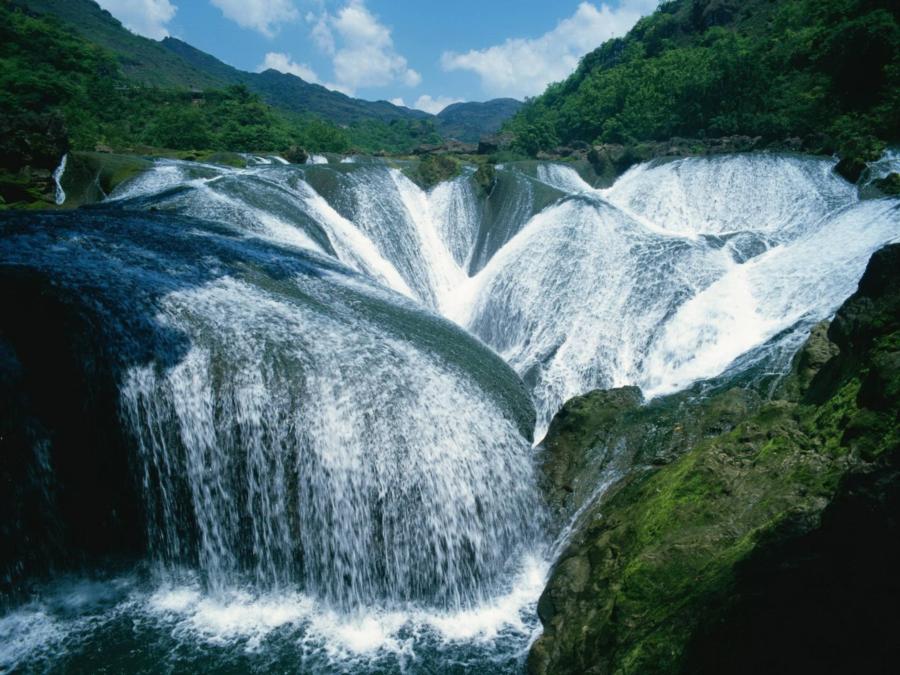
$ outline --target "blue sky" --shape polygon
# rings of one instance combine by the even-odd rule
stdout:
[[[522,98],[540,93],[548,83],[564,78],[576,66],[578,58],[610,37],[624,34],[640,17],[654,10],[657,0],[417,0],[97,0],[134,32],[158,39],[171,34],[243,70],[256,71],[271,67],[364,99],[384,99],[433,112],[456,100],[483,100],[503,96]]]

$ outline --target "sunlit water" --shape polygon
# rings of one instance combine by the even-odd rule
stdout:
[[[608,190],[593,190],[570,166],[535,164],[502,166],[489,198],[479,192],[470,172],[424,192],[397,167],[359,158],[312,157],[304,167],[288,166],[278,157],[255,157],[247,170],[167,160],[116,190],[103,213],[160,212],[221,224],[235,240],[232,255],[216,249],[217,233],[181,224],[186,251],[173,254],[165,237],[122,250],[132,230],[85,243],[86,232],[15,253],[77,284],[93,274],[105,280],[109,259],[143,274],[135,283],[167,286],[151,315],[156,329],[184,335],[188,346],[175,359],[128,366],[121,384],[122,418],[136,440],[151,519],[147,525],[152,557],[135,571],[36,586],[31,600],[0,619],[0,669],[92,671],[458,672],[518,672],[538,626],[534,609],[557,544],[544,540],[530,447],[565,400],[595,388],[636,384],[653,397],[726,373],[780,373],[812,324],[828,317],[853,290],[871,252],[900,236],[898,200],[860,200],[856,189],[833,174],[833,160],[759,155],[684,160],[636,166]],[[486,349],[501,355],[526,386],[538,417],[533,439],[517,384]],[[216,274],[185,283],[198,259]],[[890,154],[869,172],[880,176],[897,162]],[[276,275],[261,248],[275,247],[279,271]],[[308,274],[291,268],[296,255],[317,271]],[[445,316],[481,340],[481,345],[435,315]]]

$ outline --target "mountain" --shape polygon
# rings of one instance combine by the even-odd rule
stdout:
[[[36,12],[54,15],[72,27],[84,38],[107,49],[117,56],[125,76],[146,86],[192,89],[210,89],[241,83],[269,104],[293,113],[318,115],[337,124],[347,124],[372,119],[383,121],[426,119],[432,117],[426,113],[396,106],[386,101],[372,102],[354,98],[305,81],[298,77],[273,71],[250,73],[232,67],[182,41],[172,38],[156,41],[133,34],[108,12],[91,0],[14,0],[18,4]]]
[[[385,101],[367,101],[350,97],[342,93],[330,90],[320,85],[307,82],[297,76],[273,70],[267,70],[261,73],[251,73],[234,68],[180,40],[169,37],[159,43],[164,49],[177,56],[196,70],[220,81],[232,84],[243,84],[263,98],[268,104],[296,113],[313,113],[338,124],[349,124],[363,120],[372,119],[388,122],[395,120],[427,119],[431,117],[428,113],[397,106]]]
[[[414,122],[432,120],[442,133],[460,140],[475,141],[483,134],[492,133],[522,105],[510,99],[452,105],[436,117],[425,112],[395,105],[387,101],[368,101],[351,97],[291,75],[272,70],[256,73],[239,70],[180,40],[170,37],[157,41],[133,34],[108,12],[91,0],[12,0],[16,4],[34,12],[54,15],[73,28],[85,39],[110,51],[116,56],[126,77],[145,86],[194,90],[203,90],[241,84],[260,96],[266,103],[291,113],[319,116],[335,124],[346,125],[374,120],[386,123],[397,121]]]
[[[54,15],[87,40],[104,48],[116,55],[123,72],[128,78],[147,86],[170,88],[207,89],[220,87],[227,83],[226,79],[217,76],[212,70],[206,71],[194,66],[167,49],[159,42],[136,35],[125,29],[118,20],[92,0],[14,0],[9,4],[22,7],[35,13]]]
[[[861,160],[878,158],[886,142],[900,140],[900,25],[896,0],[674,0],[662,3],[655,13],[639,21],[625,37],[610,40],[584,57],[575,73],[526,105],[507,128],[516,133],[520,148],[532,154],[575,142],[634,145],[683,137],[698,139],[697,146],[702,149],[708,139],[741,135],[758,140],[762,147],[775,145],[830,155],[836,151],[853,164],[845,174],[852,178],[865,167]]]
[[[452,104],[437,114],[437,129],[444,137],[466,142],[477,142],[481,136],[499,131],[504,122],[517,113],[524,104],[520,101],[509,98],[501,98],[482,102],[464,102]]]

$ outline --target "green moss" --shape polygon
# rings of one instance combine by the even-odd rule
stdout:
[[[484,163],[479,166],[474,175],[474,180],[480,192],[485,195],[490,195],[496,183],[496,170],[494,165],[490,163]]]
[[[429,189],[441,182],[452,179],[460,174],[462,165],[456,158],[445,154],[434,154],[425,156],[412,168],[408,170],[408,174],[412,180],[425,189]]]

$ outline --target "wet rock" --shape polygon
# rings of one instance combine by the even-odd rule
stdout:
[[[289,162],[295,164],[305,164],[309,156],[306,150],[296,145],[292,145],[281,154]]]
[[[894,196],[900,195],[900,173],[892,173],[883,178],[877,179],[872,182],[872,186],[885,195]]]

